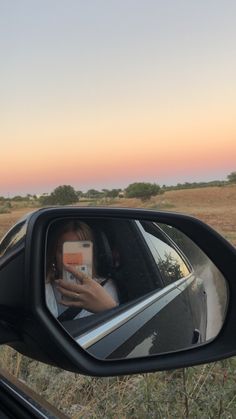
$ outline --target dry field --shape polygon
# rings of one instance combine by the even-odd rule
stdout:
[[[27,213],[28,213],[33,210],[31,209],[33,208],[21,208],[19,209],[14,209],[9,213],[4,214],[0,214],[0,238],[6,233],[11,226],[12,226],[21,218]]]
[[[162,195],[157,196],[146,202],[142,202],[138,199],[121,199],[113,202],[112,206],[131,207],[140,207],[166,211],[170,211],[179,212],[194,216],[205,222],[222,234],[226,239],[236,246],[236,185],[220,187],[213,187],[194,189],[179,190],[166,192]]]
[[[236,246],[236,185],[234,186],[205,188],[199,189],[183,190],[166,192],[163,196],[157,198],[161,200],[164,200],[171,205],[175,205],[172,210],[189,214],[198,218],[210,225]]]
[[[153,197],[150,201],[144,202],[138,199],[117,199],[94,201],[90,202],[89,205],[107,205],[117,207],[126,207],[147,208],[159,210],[179,212],[195,216],[208,224],[214,228],[232,243],[236,246],[236,185],[230,186],[193,189],[170,191],[156,197]],[[32,211],[32,207],[14,208],[8,214],[0,214],[0,237],[20,218],[27,213]]]

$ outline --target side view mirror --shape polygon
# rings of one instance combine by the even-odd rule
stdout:
[[[18,223],[7,233],[0,244],[0,313],[1,343],[7,343],[19,351],[36,359],[76,372],[101,376],[125,374],[183,367],[211,361],[234,355],[236,351],[236,344],[233,339],[236,311],[232,303],[235,294],[236,250],[216,232],[197,219],[179,214],[140,210],[87,208],[50,208],[34,212]]]

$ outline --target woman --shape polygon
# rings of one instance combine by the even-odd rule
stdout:
[[[66,314],[73,311],[73,318],[78,318],[101,312],[105,310],[112,309],[118,305],[118,296],[116,287],[112,279],[108,278],[100,278],[96,272],[96,259],[93,252],[93,259],[92,278],[83,272],[79,272],[74,268],[63,263],[63,244],[67,242],[90,241],[95,249],[95,240],[91,228],[84,222],[73,221],[65,222],[65,221],[58,226],[54,226],[53,231],[50,231],[49,236],[47,259],[46,296],[46,302],[49,309],[56,318],[66,318]],[[76,278],[76,282],[69,282],[63,279],[63,270],[69,272]]]

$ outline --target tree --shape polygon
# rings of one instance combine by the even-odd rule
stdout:
[[[111,198],[115,198],[118,197],[119,193],[122,190],[120,189],[114,189],[110,190],[104,189],[102,190],[103,192],[105,197]]]
[[[103,193],[97,190],[93,189],[89,189],[84,195],[85,196],[88,198],[99,198],[103,196]]]
[[[76,192],[72,186],[68,185],[62,185],[64,186],[59,186],[56,188],[54,190],[50,195],[44,195],[40,197],[40,203],[43,205],[64,205],[71,204],[77,202],[78,202],[78,198]]]
[[[23,201],[25,198],[19,195],[17,195],[13,197],[12,200],[13,201]]]
[[[231,183],[236,183],[236,171],[232,172],[227,176],[228,181]]]
[[[62,185],[64,186],[59,186],[51,193],[52,197],[55,204],[65,205],[74,203],[78,201],[78,197],[73,187],[69,185]]]
[[[78,190],[77,192],[76,190],[76,193],[78,200],[82,197],[84,196],[82,195],[84,195],[82,191]]]
[[[160,186],[154,183],[154,184],[142,182],[137,182],[131,184],[126,188],[125,193],[128,198],[139,198],[143,201],[150,200],[151,196],[155,196],[162,193]]]

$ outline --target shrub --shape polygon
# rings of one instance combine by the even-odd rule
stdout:
[[[126,197],[131,198],[139,198],[143,201],[150,200],[151,196],[155,196],[159,194],[161,194],[161,190],[160,186],[154,183],[154,184],[142,182],[131,183],[125,190]]]
[[[0,207],[0,214],[6,214],[11,212],[9,206],[5,205],[1,206]]]

